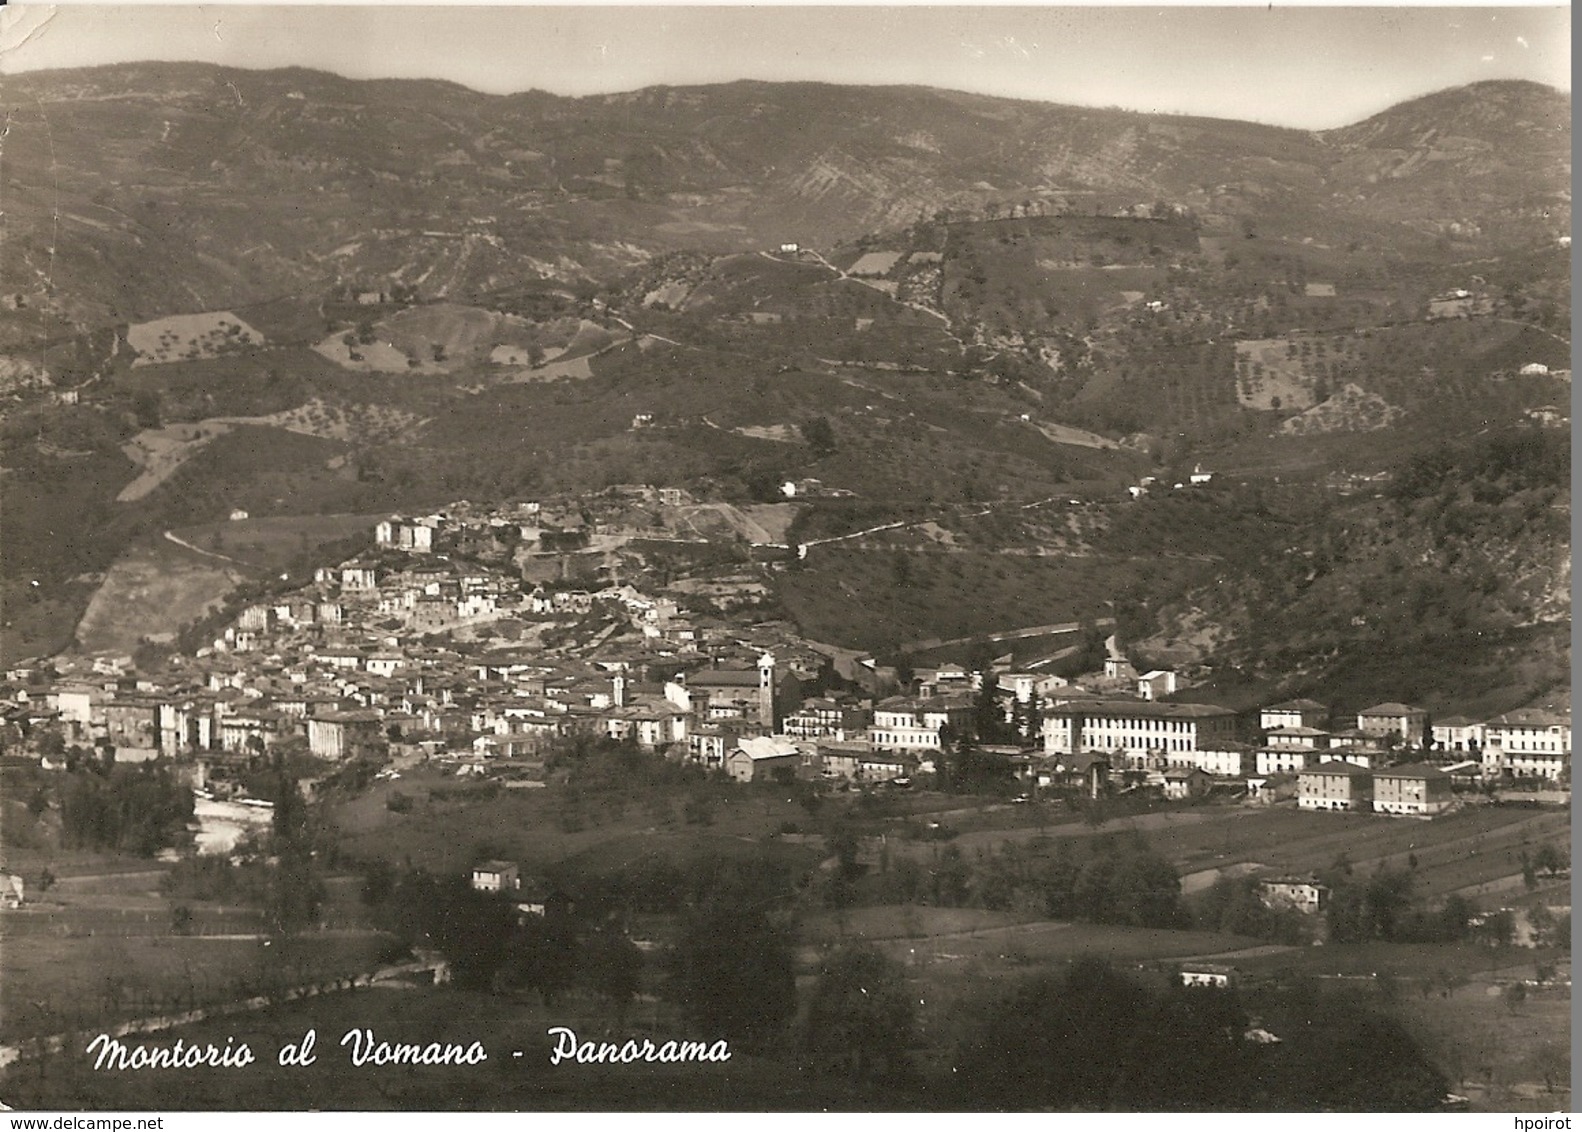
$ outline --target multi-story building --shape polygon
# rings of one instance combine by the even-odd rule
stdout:
[[[815,741],[816,765],[820,776],[827,779],[854,779],[859,777],[863,761],[872,757],[875,753],[872,744],[864,740],[836,740],[829,737]]]
[[[1328,727],[1330,715],[1329,707],[1310,699],[1295,699],[1266,707],[1260,710],[1259,726],[1263,731],[1268,732],[1284,728],[1303,728],[1324,729]]]
[[[1569,714],[1530,708],[1524,708],[1498,716],[1483,724],[1484,739],[1483,760],[1485,777],[1543,778],[1558,782],[1568,778],[1571,752],[1571,730]]]
[[[105,703],[102,708],[106,735],[113,747],[117,749],[143,750],[158,749],[160,745],[159,701],[151,696],[123,695]]]
[[[307,719],[307,734],[311,753],[316,757],[331,760],[339,760],[355,754],[359,745],[376,740],[380,730],[380,715],[374,711],[324,711]]]
[[[1317,810],[1343,810],[1367,812],[1372,810],[1372,771],[1350,762],[1327,761],[1301,771],[1298,775],[1298,808]]]
[[[798,710],[786,716],[782,725],[783,733],[794,738],[807,739],[830,738],[839,741],[864,737],[872,720],[872,712],[860,706],[827,698],[815,698],[803,702]]]
[[[162,701],[158,710],[160,749],[163,754],[173,756],[212,749],[218,742],[214,723],[214,705],[212,701],[202,699]]]
[[[1112,700],[1060,704],[1045,710],[1043,736],[1045,754],[1070,754],[1088,750],[1122,753],[1133,756],[1159,755],[1161,763],[1172,752],[1184,752],[1211,748],[1234,739],[1236,728],[1235,712],[1215,705]]]
[[[1373,807],[1376,812],[1393,814],[1432,815],[1448,810],[1452,803],[1451,776],[1442,769],[1422,763],[1378,769],[1373,772]]]
[[[948,725],[958,736],[967,737],[970,733],[973,706],[966,700],[941,697],[918,699],[896,696],[875,704],[872,723],[866,736],[875,748],[892,751],[939,751],[942,745],[942,732]]]
[[[685,743],[687,738],[687,715],[666,702],[660,701],[611,707],[605,711],[605,734],[610,738],[620,740],[630,738],[644,749],[655,750],[677,743]]]
[[[1463,716],[1457,715],[1434,721],[1431,732],[1435,750],[1442,754],[1479,752],[1485,745],[1484,725]]]
[[[1316,750],[1330,746],[1330,733],[1320,729],[1296,725],[1286,725],[1276,728],[1267,730],[1265,736],[1265,744],[1272,748]]]
[[[1252,748],[1234,741],[1224,741],[1200,749],[1184,751],[1169,751],[1165,753],[1165,764],[1168,769],[1198,769],[1216,777],[1240,778],[1252,773],[1255,768],[1255,757]]]
[[[1301,747],[1263,747],[1258,749],[1255,755],[1255,773],[1261,776],[1298,773],[1321,759],[1320,753],[1314,749]]]
[[[1404,746],[1421,747],[1429,733],[1429,714],[1423,709],[1395,702],[1388,702],[1371,707],[1358,713],[1357,726],[1359,730],[1382,741],[1387,740],[1393,733]]]

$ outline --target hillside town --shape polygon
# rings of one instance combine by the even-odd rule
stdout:
[[[171,760],[206,797],[244,794],[236,770],[285,749],[308,754],[326,768],[362,758],[399,768],[425,762],[460,774],[542,786],[548,749],[575,737],[615,740],[745,782],[802,780],[838,786],[928,786],[947,773],[941,756],[966,745],[996,763],[1020,800],[1068,791],[1091,796],[1152,791],[1171,801],[1219,800],[1428,818],[1510,788],[1551,803],[1570,800],[1570,714],[1530,707],[1479,720],[1386,701],[1344,716],[1311,699],[1285,700],[1249,713],[1180,698],[1186,684],[1173,670],[1138,671],[1111,636],[1102,669],[1067,677],[1004,656],[972,669],[957,663],[907,671],[799,637],[790,624],[755,617],[750,586],[688,579],[647,592],[612,576],[606,549],[632,506],[691,504],[683,491],[638,486],[616,492],[594,516],[568,498],[487,508],[460,503],[426,516],[393,516],[378,523],[364,552],[314,571],[311,582],[246,605],[204,645],[144,672],[128,657],[103,656],[20,664],[5,673],[3,713],[10,754],[25,753],[48,771],[89,750],[116,764]]]

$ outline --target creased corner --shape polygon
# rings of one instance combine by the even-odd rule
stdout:
[[[21,5],[7,4],[0,7],[0,76],[9,73],[11,64],[20,50],[41,36],[58,13],[58,6],[51,4],[29,4]]]

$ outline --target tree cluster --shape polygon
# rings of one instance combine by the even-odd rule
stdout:
[[[68,847],[124,852],[147,857],[178,842],[194,812],[191,791],[166,770],[143,766],[110,766],[89,760],[85,768],[70,771],[59,787],[63,839]]]
[[[749,891],[719,892],[686,914],[680,938],[668,954],[666,993],[699,1030],[701,1040],[725,1039],[748,1050],[770,1050],[781,1037],[797,1006],[791,926],[760,902],[749,903]]]
[[[1309,943],[1313,932],[1313,918],[1293,908],[1268,906],[1261,897],[1258,876],[1221,876],[1193,909],[1198,926],[1231,934],[1248,936],[1290,944]]]
[[[1146,927],[1186,927],[1192,920],[1181,899],[1179,878],[1174,869],[1138,835],[1101,835],[1074,843],[1071,839],[1023,844],[1008,842],[997,849],[969,857],[953,844],[939,850],[927,867],[906,859],[870,882],[883,901],[1023,912],[1051,918]]]
[[[1323,876],[1332,891],[1325,915],[1329,938],[1335,943],[1396,942],[1453,942],[1471,937],[1474,907],[1462,896],[1452,894],[1441,907],[1429,908],[1419,905],[1412,872],[1380,867],[1372,876],[1360,879],[1342,870],[1331,870]]]
[[[1154,990],[1130,980],[1101,959],[1086,958],[1075,961],[1064,975],[1043,975],[1023,982],[1002,997],[976,1009],[956,1047],[951,1078],[954,1102],[971,1109],[1129,1111],[1425,1111],[1435,1108],[1447,1085],[1399,1023],[1330,997],[1314,996],[1300,1002],[1274,1002],[1281,1016],[1282,1043],[1265,1045],[1245,1040],[1251,1021],[1236,990],[1181,987]]]

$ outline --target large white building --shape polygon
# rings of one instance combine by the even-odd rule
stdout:
[[[1466,717],[1457,715],[1434,721],[1431,727],[1431,734],[1436,750],[1442,753],[1478,751],[1485,745],[1484,725]]]
[[[1225,741],[1199,749],[1180,751],[1169,751],[1165,753],[1166,768],[1198,769],[1216,777],[1239,778],[1251,774],[1255,766],[1255,753],[1250,747],[1231,741]]]
[[[1323,729],[1328,727],[1330,716],[1329,708],[1323,704],[1310,699],[1296,699],[1264,707],[1260,711],[1260,728],[1266,732],[1287,728],[1306,728]]]
[[[1167,760],[1170,754],[1214,748],[1234,739],[1237,718],[1231,709],[1206,704],[1164,703],[1123,700],[1063,703],[1044,711],[1043,742],[1045,754],[1072,754],[1088,751],[1122,753],[1137,758],[1157,755]]]
[[[875,705],[872,723],[868,730],[867,738],[879,750],[931,752],[941,750],[941,731],[948,725],[953,728],[958,736],[965,736],[973,715],[970,703],[964,700],[940,697],[917,699],[905,697],[892,697]]]
[[[1571,753],[1571,728],[1569,714],[1526,708],[1504,714],[1484,723],[1483,769],[1485,778],[1496,778],[1506,774],[1520,778],[1540,777],[1558,781],[1568,776]]]

